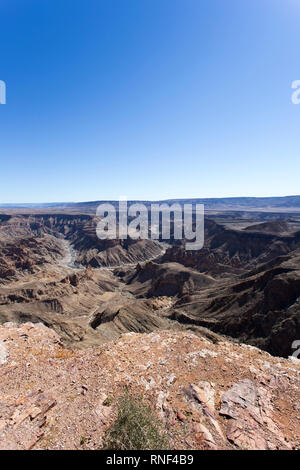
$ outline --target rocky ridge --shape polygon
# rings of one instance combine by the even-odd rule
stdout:
[[[100,449],[105,431],[114,420],[116,399],[128,388],[133,392],[141,393],[160,417],[170,438],[171,448],[180,449],[300,449],[300,443],[300,360],[277,358],[251,346],[234,344],[218,338],[210,339],[187,332],[156,331],[149,334],[128,333],[104,346],[77,351],[64,348],[57,333],[41,324],[26,323],[22,325],[7,323],[0,327],[0,449]]]

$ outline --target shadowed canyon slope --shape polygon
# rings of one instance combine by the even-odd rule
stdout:
[[[243,212],[208,214],[205,223],[205,245],[201,251],[184,251],[184,241],[170,239],[167,247],[157,241],[147,240],[101,241],[96,236],[96,218],[89,214],[61,213],[42,213],[38,212],[2,214],[0,220],[0,320],[22,322],[30,321],[41,322],[57,331],[66,343],[81,348],[115,339],[125,332],[147,333],[159,329],[171,329],[175,331],[213,332],[255,345],[275,355],[288,356],[292,354],[292,343],[300,338],[299,320],[300,276],[299,268],[300,252],[300,221],[297,215],[256,214]]]
[[[106,430],[115,420],[118,399],[128,387],[133,394],[140,393],[160,419],[172,449],[300,449],[299,401],[300,361],[293,356],[293,342],[300,339],[300,218],[295,215],[231,213],[207,214],[205,225],[205,246],[201,251],[185,252],[184,241],[169,239],[167,245],[158,241],[99,241],[95,232],[97,220],[90,214],[32,212],[25,214],[1,214],[0,222],[0,449],[101,449]]]

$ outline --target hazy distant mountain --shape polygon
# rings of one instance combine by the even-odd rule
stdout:
[[[155,201],[129,201],[130,204],[136,202],[142,202],[148,206],[152,203],[161,203],[166,202],[170,204],[177,202],[181,204],[196,203],[205,205],[206,210],[212,210],[223,211],[227,210],[250,211],[256,210],[257,211],[300,211],[300,195],[295,196],[275,197],[240,197],[218,198],[202,198],[180,199],[174,199]],[[104,202],[109,202],[117,206],[119,201],[98,200],[100,201],[77,202],[79,203],[69,202],[22,204],[23,203],[10,204],[0,204],[0,208],[17,209],[24,208],[28,209],[33,208],[39,209],[46,208],[66,208],[86,212],[95,212],[98,205]]]
[[[74,206],[75,203],[71,202],[67,203],[63,202],[58,202],[54,203],[0,203],[0,208],[7,208],[11,209],[16,208],[43,208],[62,207],[70,207]]]

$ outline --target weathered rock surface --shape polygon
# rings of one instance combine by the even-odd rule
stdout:
[[[300,338],[300,272],[299,268],[300,252],[295,251],[288,255],[279,257],[258,267],[237,279],[232,279],[230,283],[219,282],[211,288],[182,296],[174,306],[172,318],[187,324],[194,324],[207,327],[218,333],[237,338],[242,342],[249,343],[267,351],[274,355],[287,357],[293,353],[292,343]]]
[[[194,270],[186,268],[182,265],[177,263],[167,263],[159,264],[151,261],[146,263],[142,267],[139,263],[135,269],[129,270],[123,279],[130,287],[137,297],[143,297],[179,296],[206,288],[215,284],[215,280],[211,276],[202,274]]]
[[[54,331],[40,324],[26,323],[20,326],[10,323],[0,326],[0,449],[95,449],[101,447],[104,432],[114,419],[116,398],[128,387],[134,392],[141,393],[161,418],[171,439],[171,447],[177,449],[300,449],[300,361],[273,357],[268,354],[250,346],[234,344],[224,341],[214,342],[187,332],[160,331],[147,334],[128,333],[102,347],[76,351],[65,349]]]
[[[77,254],[74,261],[78,265],[97,267],[106,266],[118,266],[124,263],[135,263],[159,256],[163,251],[159,243],[154,240],[100,240],[97,236],[96,231],[96,227],[99,220],[95,216],[96,210],[93,215],[63,212],[59,213],[42,213],[34,212],[30,213],[0,215],[0,241],[5,241],[10,240],[9,246],[17,244],[20,255],[21,263],[23,260],[23,255],[22,250],[24,245],[26,248],[28,238],[33,244],[35,239],[39,240],[35,242],[38,246],[40,240],[55,238],[64,239],[71,243]],[[0,278],[6,276],[11,276],[6,265],[6,259],[10,254],[11,249],[0,258]],[[61,243],[59,246],[59,240],[52,242],[61,248]],[[52,247],[48,246],[51,253]]]

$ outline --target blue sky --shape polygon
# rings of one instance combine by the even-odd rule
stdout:
[[[7,105],[0,105],[0,145],[1,173],[0,202],[34,202],[115,199],[122,195],[132,199],[155,199],[183,197],[262,196],[299,194],[300,157],[299,152],[300,107],[291,103],[291,82],[300,78],[300,4],[297,0],[10,0],[0,0],[0,78],[7,84]]]

